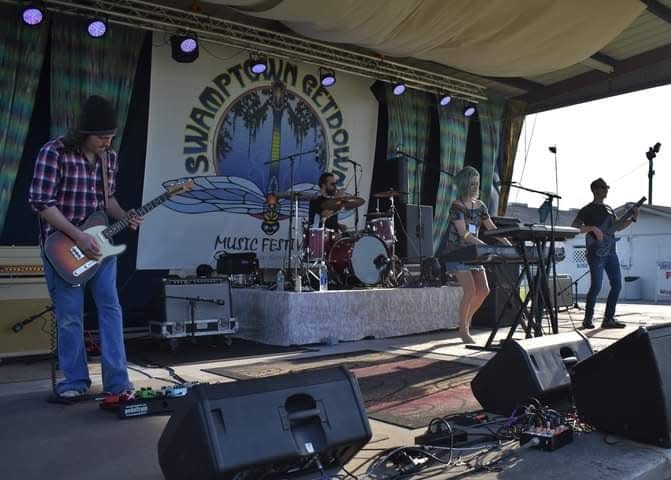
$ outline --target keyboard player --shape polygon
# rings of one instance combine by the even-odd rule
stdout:
[[[486,244],[477,237],[481,227],[488,230],[497,228],[490,216],[486,205],[479,199],[480,183],[480,175],[474,167],[466,166],[455,177],[457,192],[457,199],[451,204],[449,212],[447,235],[446,253],[474,244]],[[457,279],[463,290],[463,295],[459,310],[459,334],[463,342],[469,344],[475,343],[470,333],[470,326],[473,315],[480,307],[490,292],[485,271],[482,265],[450,261],[446,265],[446,271],[453,274]],[[506,238],[501,237],[497,239],[507,245],[512,245]]]

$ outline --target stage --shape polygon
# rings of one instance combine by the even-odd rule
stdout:
[[[389,338],[444,329],[453,329],[458,327],[458,309],[463,290],[457,286],[418,288],[380,288],[356,290],[335,290],[320,292],[273,291],[264,289],[244,288],[232,288],[233,311],[240,324],[240,337],[265,344],[285,346],[360,340],[366,338]]]

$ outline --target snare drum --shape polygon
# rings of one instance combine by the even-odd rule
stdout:
[[[309,261],[323,258],[325,254],[329,252],[335,239],[335,232],[333,229],[315,228],[308,228],[304,232],[303,244],[306,250],[306,256]]]
[[[355,236],[338,239],[333,245],[328,258],[329,266],[343,278],[348,284],[357,283],[369,286],[376,285],[382,282],[385,273],[390,260],[387,248],[382,240],[376,236],[369,234],[361,234]]]
[[[367,231],[381,238],[384,243],[389,246],[394,243],[395,239],[393,225],[391,217],[382,217],[378,218],[372,219],[367,222]]]

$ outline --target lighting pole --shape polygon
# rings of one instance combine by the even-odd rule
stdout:
[[[661,147],[661,143],[657,142],[654,146],[650,147],[648,151],[646,152],[646,156],[649,162],[648,179],[648,205],[652,206],[653,202],[652,194],[653,184],[653,177],[655,173],[653,166],[653,159],[656,158],[656,154],[659,153]]]

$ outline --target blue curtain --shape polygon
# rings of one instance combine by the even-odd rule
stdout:
[[[51,58],[51,136],[61,135],[75,125],[80,106],[87,97],[93,94],[103,96],[112,102],[117,112],[119,126],[115,141],[116,150],[120,148],[129,107],[138,59],[144,38],[145,32],[117,25],[110,25],[107,33],[103,38],[93,39],[87,33],[84,18],[62,15],[55,15],[53,20]]]
[[[464,107],[463,102],[456,100],[452,100],[455,105],[451,105],[447,108],[438,108],[440,135],[440,166],[441,170],[434,213],[433,236],[433,244],[434,254],[438,254],[444,246],[448,226],[449,208],[452,202],[456,199],[457,193],[456,186],[450,174],[454,175],[463,167],[466,149],[469,119],[461,114]]]
[[[0,231],[4,229],[4,225],[16,178],[30,124],[41,71],[44,59],[48,26],[44,24],[37,28],[26,27],[20,19],[19,9],[13,6],[0,5]]]
[[[399,176],[399,189],[408,192],[407,203],[420,203],[420,191],[424,167],[424,163],[428,147],[430,128],[430,110],[435,100],[434,96],[423,92],[409,90],[399,97],[392,94],[391,86],[387,86],[385,94],[388,108],[388,149],[387,158],[398,160]],[[397,154],[395,146],[400,146],[404,152],[418,158],[421,162]]]
[[[480,173],[481,183],[481,200],[488,206],[490,213],[498,212],[499,190],[494,184],[500,180],[500,174],[499,170],[501,150],[501,140],[503,128],[505,107],[505,101],[495,99],[491,99],[478,105],[478,113],[481,127],[482,149],[482,168]]]

